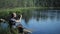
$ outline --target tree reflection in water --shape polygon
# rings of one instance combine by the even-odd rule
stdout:
[[[25,23],[29,23],[28,22],[32,17],[38,21],[41,19],[42,21],[42,19],[45,20],[49,18],[52,20],[53,19],[58,18],[55,16],[59,16],[57,14],[60,14],[60,12],[58,10],[56,14],[56,11],[54,10],[26,10],[23,15],[23,19],[25,20]]]

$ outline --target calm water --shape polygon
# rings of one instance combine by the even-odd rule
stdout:
[[[32,34],[60,34],[60,11],[59,10],[43,10],[43,11],[36,10],[36,11],[30,12],[31,13],[30,16],[29,15],[27,15],[27,18],[22,19],[22,23],[24,25],[24,27],[28,28],[28,29],[32,30],[33,33]],[[27,13],[28,14],[28,12]],[[58,11],[58,12],[57,12]],[[29,18],[28,18],[29,17]]]
[[[60,10],[31,10],[33,11],[28,11],[23,13],[23,16],[21,24],[25,27],[32,31],[32,34],[60,34]]]

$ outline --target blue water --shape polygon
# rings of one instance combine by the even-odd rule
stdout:
[[[49,16],[46,18],[45,16],[45,19],[41,17],[42,18],[38,18],[39,20],[40,21],[35,20],[37,19],[32,16],[33,17],[29,19],[31,20],[29,20],[27,25],[24,20],[25,19],[22,19],[22,23],[24,26],[25,27],[31,30],[32,32],[32,34],[60,34],[60,14],[59,16],[60,13],[55,10],[52,12],[52,10],[47,10],[50,12],[40,12],[40,14],[43,14]],[[37,12],[35,15],[38,14]],[[59,17],[59,18],[58,19],[58,17]]]
[[[31,21],[30,19],[28,25],[25,24],[24,20],[22,20],[22,24],[29,29],[31,29],[33,33],[31,34],[60,34],[60,21],[52,20],[48,18],[47,20],[39,20],[39,22],[38,22],[34,19],[32,17]]]

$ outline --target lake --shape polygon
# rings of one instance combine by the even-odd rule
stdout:
[[[23,17],[21,23],[24,27],[32,31],[32,34],[60,34],[60,10],[28,10],[23,13]]]
[[[60,10],[35,10],[33,11],[27,12],[25,17],[24,18],[23,20],[22,18],[22,22],[23,26],[31,30],[32,30],[32,34],[60,34]],[[29,12],[29,16],[28,14]],[[25,14],[24,13],[24,15],[25,15]]]

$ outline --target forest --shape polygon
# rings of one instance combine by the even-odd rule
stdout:
[[[60,0],[0,0],[0,8],[9,8],[22,7],[60,7]]]

